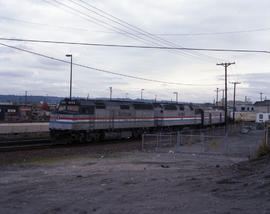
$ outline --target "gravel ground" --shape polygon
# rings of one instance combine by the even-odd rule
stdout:
[[[249,161],[246,157],[226,156],[222,155],[167,152],[139,152],[140,142],[136,141],[131,141],[126,143],[109,143],[101,145],[89,145],[81,147],[64,147],[49,149],[0,153],[0,213],[19,213],[23,214],[36,213],[46,214],[53,213],[76,213],[80,214],[95,213],[144,213],[148,214],[179,213],[253,213],[270,213],[270,157],[266,157]],[[248,144],[250,135],[243,135],[241,140]]]

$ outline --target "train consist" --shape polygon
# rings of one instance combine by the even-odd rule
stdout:
[[[190,104],[162,103],[150,103],[129,101],[85,100],[72,100],[66,99],[61,101],[57,111],[51,114],[49,127],[51,136],[54,139],[64,139],[74,141],[92,141],[106,139],[133,137],[140,136],[143,132],[147,132],[163,130],[178,130],[187,126],[204,126],[215,125],[224,123],[224,111],[213,109],[203,109]]]

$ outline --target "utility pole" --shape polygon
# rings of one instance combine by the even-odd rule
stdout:
[[[229,83],[234,84],[234,93],[233,106],[233,122],[235,122],[235,103],[236,89],[236,85],[238,84],[242,84],[239,82],[231,82]]]
[[[27,91],[25,91],[25,106],[27,103]]]
[[[110,91],[110,100],[112,100],[112,87],[109,87]]]
[[[215,90],[216,94],[216,106],[218,106],[218,96],[219,88],[218,88]]]
[[[235,62],[231,62],[233,63],[217,63],[217,66],[223,66],[225,69],[225,132],[227,135],[227,70],[228,66],[235,64]]]
[[[260,93],[260,100],[262,103],[262,97],[263,93],[261,91]]]

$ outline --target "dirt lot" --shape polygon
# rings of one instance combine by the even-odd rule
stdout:
[[[229,156],[210,154],[201,154],[174,152],[138,152],[139,142],[130,142],[121,145],[116,144],[102,145],[103,147],[88,146],[84,147],[62,148],[4,153],[0,153],[0,213],[36,213],[46,214],[53,213],[77,213],[81,214],[92,213],[130,213],[156,214],[171,213],[246,213],[270,213],[270,157],[247,161],[246,157]],[[250,140],[250,135],[243,135],[241,139],[247,145]]]

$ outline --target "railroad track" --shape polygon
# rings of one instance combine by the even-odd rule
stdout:
[[[51,138],[36,138],[32,139],[27,139],[5,140],[1,142],[0,143],[0,151],[7,151],[23,149],[39,148],[42,147],[55,145],[54,143],[53,145],[50,139]]]
[[[132,142],[135,140],[133,139],[128,139],[122,140],[124,139],[118,140],[103,140],[105,141],[86,143],[87,142],[81,143],[67,143],[64,141],[52,142],[50,138],[41,138],[39,139],[25,139],[4,141],[0,142],[0,152],[7,152],[12,151],[27,150],[48,148],[59,147],[77,147],[88,146],[90,145],[94,147],[98,146],[122,143],[125,142]]]

